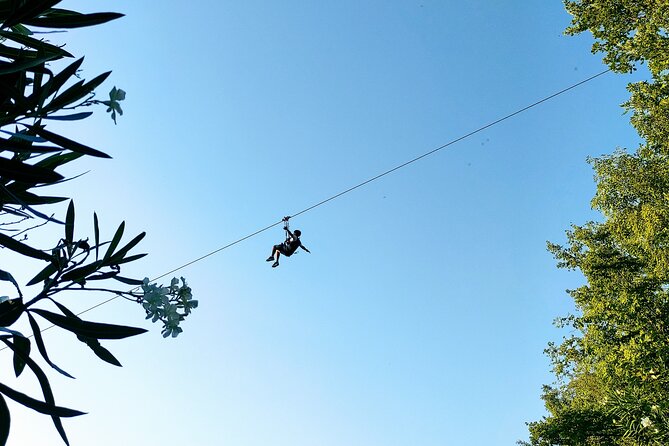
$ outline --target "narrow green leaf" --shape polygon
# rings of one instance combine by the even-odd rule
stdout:
[[[18,72],[25,71],[38,66],[56,58],[56,56],[52,55],[45,56],[33,58],[23,58],[11,63],[4,62],[0,62],[0,75]]]
[[[41,105],[49,96],[59,90],[67,81],[70,77],[74,76],[84,60],[83,57],[78,59],[61,71],[61,72],[54,76],[41,87],[31,95],[30,100]]]
[[[50,156],[40,161],[35,164],[36,166],[54,169],[59,166],[63,165],[80,158],[85,155],[79,153],[70,152],[66,153],[61,153]],[[61,151],[64,149],[58,149]]]
[[[121,363],[105,348],[101,346],[101,345],[97,339],[82,336],[78,336],[79,340],[87,344],[99,358],[108,363],[120,367],[122,367]]]
[[[69,87],[63,92],[57,96],[47,105],[42,109],[45,111],[57,111],[85,97],[89,92],[87,89],[83,88],[84,80],[80,80]]]
[[[0,393],[19,403],[40,413],[62,417],[72,417],[86,414],[84,412],[57,406],[40,401],[30,397],[20,392],[16,391],[1,383],[0,384]]]
[[[46,184],[55,182],[63,179],[63,176],[52,170],[29,164],[27,164],[17,160],[11,160],[1,157],[0,158],[0,176],[6,181],[11,180],[37,184],[42,183]]]
[[[131,262],[139,259],[144,257],[148,254],[146,253],[141,253],[143,254],[132,255],[134,256],[129,256],[113,264],[118,265],[119,265]]]
[[[24,35],[31,35],[34,33],[24,26],[20,24],[18,24],[11,26],[11,28],[14,32]]]
[[[108,262],[108,264],[118,264],[115,262],[121,261],[126,254],[133,248],[147,235],[144,231],[134,238],[127,244],[113,255],[111,257]]]
[[[54,204],[59,203],[68,199],[67,197],[61,197],[39,196],[32,193],[20,190],[16,187],[20,184],[25,187],[26,183],[13,183],[4,190],[0,189],[0,201],[5,204],[30,205],[35,205]],[[11,195],[7,193],[7,190],[11,191]],[[55,182],[51,184],[56,184],[59,182]]]
[[[100,85],[108,78],[112,71],[108,71],[101,74],[97,76],[85,84],[86,88],[87,88],[92,91]]]
[[[41,330],[39,326],[33,316],[29,313],[27,313],[28,317],[38,349],[43,358],[49,365],[60,373],[70,378],[74,379],[74,377],[53,363],[48,356],[46,348],[41,334]]]
[[[42,14],[50,8],[59,3],[62,0],[33,0],[33,1],[18,3],[20,7],[13,9],[12,14],[6,18],[1,28],[12,27],[21,23],[26,19],[36,17]]]
[[[96,262],[99,258],[99,243],[100,235],[98,218],[96,213],[94,211],[94,230],[95,244]]]
[[[64,274],[61,279],[64,281],[73,281],[77,282],[85,278],[89,275],[95,272],[100,269],[104,265],[99,261],[92,262],[93,263],[76,268]]]
[[[8,438],[10,428],[11,420],[9,410],[6,403],[4,398],[0,393],[0,445],[5,446]]]
[[[58,267],[53,263],[49,263],[46,267],[28,282],[27,285],[28,286],[34,285],[43,281],[49,278],[53,274],[58,271]]]
[[[6,139],[0,138],[0,149],[9,151],[17,153],[18,152],[45,153],[55,152],[59,152],[63,150],[62,148],[53,146],[32,146],[29,142],[23,141],[19,141],[15,139]]]
[[[40,136],[73,152],[80,153],[87,155],[104,158],[111,158],[110,156],[102,152],[66,138],[46,130],[47,129],[36,127],[35,132]]]
[[[2,341],[9,347],[19,354],[37,378],[41,388],[46,403],[55,407],[55,401],[50,384],[46,375],[42,370],[30,357],[23,354],[24,353],[13,348],[12,348],[12,344],[3,339]],[[70,444],[69,443],[59,415],[51,414],[51,417],[54,424],[61,437],[66,444]]]
[[[3,281],[7,281],[13,284],[17,290],[19,294],[20,297],[21,295],[21,291],[19,286],[15,279],[13,277],[9,272],[2,270],[0,270],[0,280]]]
[[[66,221],[65,228],[65,238],[68,244],[73,245],[74,232],[75,214],[75,210],[73,200],[70,200],[67,211],[66,218],[65,223]]]
[[[93,112],[82,112],[73,114],[65,115],[52,115],[44,116],[43,119],[63,121],[73,121],[82,120],[87,118],[93,114]]]
[[[143,281],[141,280],[128,278],[120,276],[117,275],[112,278],[127,285],[135,286],[142,285]]]
[[[124,220],[119,226],[103,258],[103,262],[109,259],[113,255],[115,250],[120,242],[124,231],[125,225]]]
[[[51,261],[51,256],[44,252],[31,247],[12,238],[0,232],[0,246],[4,246],[9,249],[23,255],[34,258],[42,260]]]
[[[13,361],[14,369],[16,377],[19,377],[25,367],[26,363],[23,358],[29,356],[31,347],[30,340],[24,337],[13,335],[14,352]]]
[[[45,42],[45,41],[36,39],[19,33],[2,30],[0,30],[0,36],[36,50],[52,54],[61,57],[73,57],[71,54],[60,47]]]
[[[73,14],[35,18],[23,21],[24,24],[38,27],[59,28],[64,28],[69,29],[73,28],[93,26],[105,23],[109,21],[123,17],[123,14],[107,12],[99,13],[83,14],[71,12]]]
[[[99,339],[120,339],[140,334],[146,332],[147,330],[140,328],[125,326],[91,322],[64,316],[41,309],[30,309],[29,311],[39,315],[55,325],[79,335]]]

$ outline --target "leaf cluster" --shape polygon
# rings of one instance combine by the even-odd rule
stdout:
[[[49,121],[82,121],[93,113],[76,109],[97,104],[105,104],[114,119],[123,112],[119,104],[125,97],[125,91],[113,87],[109,101],[95,100],[95,90],[111,75],[108,71],[88,79],[81,78],[82,58],[76,58],[60,45],[47,41],[33,29],[68,29],[98,25],[119,18],[122,14],[105,12],[88,14],[57,8],[59,0],[2,0],[0,4],[0,249],[43,264],[26,286],[39,286],[40,290],[30,299],[9,271],[0,270],[0,281],[11,283],[17,292],[14,296],[0,296],[0,341],[13,352],[13,366],[17,379],[27,369],[36,377],[42,392],[41,400],[17,391],[0,382],[0,445],[5,444],[9,434],[10,416],[5,397],[49,416],[64,442],[69,443],[61,419],[80,415],[84,413],[57,405],[47,375],[34,359],[35,354],[61,375],[73,377],[51,359],[42,335],[42,323],[46,322],[71,333],[100,359],[116,366],[122,365],[99,341],[121,339],[143,333],[145,329],[83,320],[55,299],[58,293],[97,290],[110,292],[134,301],[141,301],[141,294],[101,286],[109,281],[125,286],[139,286],[143,281],[121,276],[121,266],[145,256],[129,252],[145,237],[144,232],[123,243],[125,223],[121,224],[110,239],[102,241],[97,215],[93,216],[94,234],[90,237],[76,237],[74,201],[70,200],[64,220],[58,219],[42,210],[47,206],[67,201],[69,197],[51,196],[42,192],[45,188],[70,180],[58,172],[63,166],[85,157],[110,158],[106,153],[46,128]],[[46,224],[62,226],[63,237],[47,248],[35,246],[28,240],[28,233]],[[10,328],[22,315],[27,319],[34,339]]]

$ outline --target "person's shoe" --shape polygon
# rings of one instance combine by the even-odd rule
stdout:
[[[275,257],[271,256],[267,258],[266,261],[269,262],[274,260],[274,258]]]
[[[279,266],[279,262],[277,261],[273,263],[272,266],[274,268],[278,266]]]

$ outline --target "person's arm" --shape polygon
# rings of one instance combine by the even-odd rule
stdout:
[[[307,252],[310,253],[310,252],[304,245],[300,245],[301,248]]]

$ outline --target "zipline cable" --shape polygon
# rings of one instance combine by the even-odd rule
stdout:
[[[531,104],[482,126],[464,135],[454,139],[436,148],[394,167],[310,206],[288,217],[291,218],[301,215],[344,195],[405,167],[444,149],[454,144],[537,106],[573,89],[597,78],[611,71],[610,68],[600,72],[541,99]],[[173,269],[151,280],[153,282],[202,260],[270,229],[284,222],[283,219],[265,227],[210,252]],[[106,300],[76,314],[80,315],[109,302],[120,296],[115,296]],[[42,330],[45,331],[53,327],[53,325]],[[8,348],[4,347],[0,351]]]

